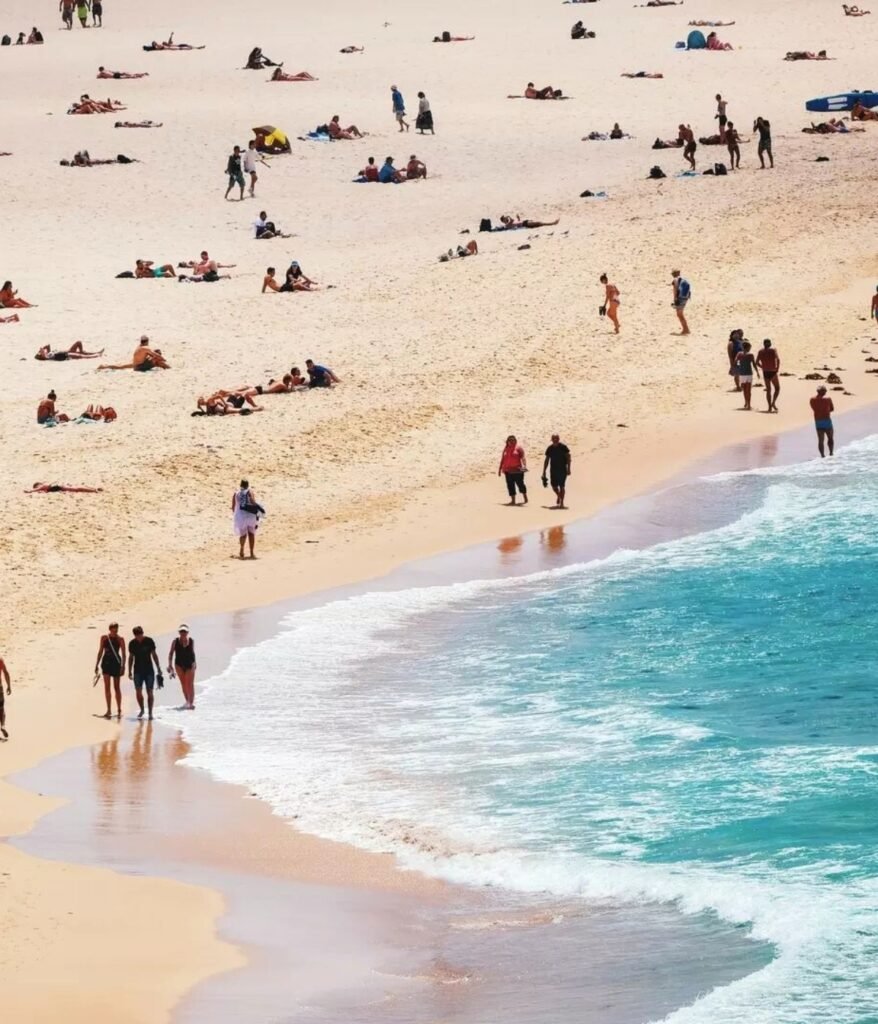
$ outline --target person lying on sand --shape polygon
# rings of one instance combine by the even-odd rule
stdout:
[[[735,25],[735,21],[726,22],[724,21],[698,20],[692,20],[688,23],[690,26],[703,27],[727,27]]]
[[[100,405],[89,404],[85,411],[81,414],[79,418],[99,422],[104,422],[109,423],[115,421],[118,417],[116,412],[111,406],[104,407]]]
[[[651,149],[656,150],[679,148],[683,146],[683,141],[678,137],[674,139],[665,140],[658,138],[653,142]]]
[[[192,260],[178,263],[178,267],[182,269],[192,269],[195,274],[203,274],[207,272],[216,272],[220,269],[231,269],[236,267],[236,264],[223,264],[210,258],[207,251],[202,251],[198,260]]]
[[[527,229],[535,229],[557,225],[561,219],[557,217],[554,221],[546,222],[530,219],[523,219],[519,216],[515,218],[510,215],[503,215],[499,218],[503,226],[494,230],[500,231],[504,230]]]
[[[268,81],[277,82],[294,82],[317,81],[318,79],[305,70],[295,74],[284,73],[278,65]]]
[[[713,51],[727,51],[734,50],[730,43],[723,43],[718,37],[714,31],[713,31],[707,35],[706,48]]]
[[[285,394],[294,390],[293,376],[289,374],[285,374],[280,381],[271,378],[266,385],[251,386],[239,389],[230,396],[223,396],[231,398],[238,396],[242,397],[252,404],[255,396]],[[306,383],[301,377],[298,387]]]
[[[357,138],[363,138],[364,134],[358,129],[356,125],[351,125],[346,128],[342,128],[339,123],[340,115],[334,115],[327,126],[330,138],[336,140],[351,140]]]
[[[630,73],[626,72],[621,74],[621,77],[624,77],[634,79],[638,78],[653,79],[661,79],[664,77],[663,73],[657,73],[640,71],[636,73]]]
[[[114,101],[110,99],[106,101],[93,100],[86,94],[81,97],[80,101],[72,104],[66,113],[71,114],[92,114],[117,111],[127,109],[120,101]]]
[[[475,39],[474,35],[471,37],[455,36],[451,35],[447,30],[439,36],[435,36],[432,41],[435,43],[443,43],[465,41],[471,41]]]
[[[228,274],[220,274],[216,271],[212,270],[208,270],[201,274],[181,274],[176,277],[179,283],[214,283],[220,280],[231,280],[232,276]]]
[[[649,0],[646,4],[634,5],[635,8],[640,7],[654,8],[659,7],[674,6],[683,4],[683,0]]]
[[[283,62],[278,63],[273,61],[265,55],[260,47],[254,47],[251,51],[247,59],[244,69],[262,70],[267,67],[282,67]]]
[[[529,82],[523,95],[526,99],[535,99],[542,100],[559,99],[563,98],[563,91],[559,89],[555,89],[551,86],[544,87],[540,89],[536,89],[533,82]],[[519,97],[509,97],[513,99]]]
[[[345,54],[360,53],[364,52],[365,47],[357,47],[352,45],[350,46],[346,46],[340,49],[339,53]]]
[[[18,298],[18,292],[13,287],[11,281],[5,281],[0,292],[0,308],[35,308],[35,306],[25,300]]]
[[[100,364],[96,370],[120,370],[131,369],[142,372],[147,372],[154,368],[170,369],[170,365],[165,360],[160,349],[149,347],[149,336],[143,335],[138,346],[135,350],[130,363],[122,364]]]
[[[197,402],[197,409],[190,415],[195,416],[204,415],[209,416],[234,414],[247,415],[259,411],[264,411],[264,407],[255,405],[252,401],[241,396],[233,396],[228,399],[217,397],[199,398]]]
[[[33,358],[39,361],[62,361],[97,358],[103,355],[104,349],[94,352],[85,352],[82,341],[76,341],[66,350],[53,351],[50,344],[45,345],[40,348]]]
[[[31,490],[25,490],[24,493],[29,494],[33,494],[38,493],[42,494],[49,493],[101,493],[104,489],[84,486],[75,486],[64,484],[36,482]]]
[[[99,79],[139,79],[144,77],[148,77],[148,73],[132,73],[106,70],[102,65],[98,70],[97,77]]]
[[[155,122],[151,120],[144,120],[146,121],[134,122],[130,122],[126,121],[122,122],[116,122],[114,126],[116,128],[155,128],[163,126],[163,123]]]
[[[458,245],[457,250],[450,249],[438,257],[439,262],[447,262],[456,258],[463,258],[478,254],[478,249],[477,242],[473,239],[468,242],[466,246]]]
[[[9,316],[0,316],[0,324],[11,323],[20,323],[20,318],[18,314],[13,314]]]
[[[827,56],[826,50],[821,50],[816,54],[809,51],[795,51],[787,52],[784,58],[785,61],[818,60],[829,60],[834,59]]]
[[[88,167],[113,164],[128,164],[140,161],[135,158],[130,158],[121,153],[117,157],[103,159],[91,158],[87,150],[81,150],[76,153],[71,160],[63,160],[59,161],[60,166],[81,167]]]
[[[863,16],[871,14],[871,12],[867,10],[860,10],[858,6],[852,5],[842,4],[843,9],[845,16]]]
[[[148,51],[175,50],[187,50],[204,49],[205,45],[196,46],[186,43],[173,43],[173,31],[166,42],[161,42],[152,41],[149,46],[144,45],[143,50]]]
[[[838,119],[832,118],[828,121],[815,124],[812,122],[810,127],[806,127],[802,129],[802,133],[815,134],[833,134],[840,133],[845,134],[854,131],[865,131],[865,128],[850,128],[845,122],[845,118]]]
[[[163,278],[176,277],[175,270],[171,264],[165,264],[155,268],[153,260],[141,260],[136,260],[135,277],[139,279],[146,278]]]
[[[863,121],[867,120],[874,121],[878,121],[878,111],[872,110],[865,107],[858,101],[854,105],[851,111],[851,120],[858,120]]]

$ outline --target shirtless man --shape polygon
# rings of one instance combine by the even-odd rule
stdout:
[[[814,417],[818,441],[818,448],[821,458],[825,457],[824,443],[827,442],[830,457],[834,454],[834,429],[831,417],[834,407],[832,400],[827,395],[827,388],[822,385],[817,388],[817,395],[809,400]]]
[[[866,108],[858,100],[851,109],[851,120],[869,120],[878,121],[878,111]]]
[[[614,284],[610,283],[606,274],[600,275],[600,281],[605,287],[605,296],[604,309],[606,314],[614,326],[614,333],[618,335],[620,332],[620,324],[618,318],[618,308],[620,304],[620,293],[618,288]]]
[[[766,395],[768,412],[778,412],[776,404],[780,389],[779,379],[780,359],[778,351],[773,347],[770,339],[764,339],[763,348],[758,354],[756,360],[756,366],[762,370]]]
[[[135,350],[130,363],[124,364],[102,364],[97,367],[98,370],[116,370],[131,369],[142,372],[148,371],[154,368],[170,369],[169,365],[164,358],[160,350],[151,348],[149,344],[149,336],[143,335],[140,340],[140,344]]]
[[[63,350],[53,351],[50,344],[42,346],[38,351],[34,358],[40,361],[61,361],[96,358],[102,356],[104,351],[103,349],[95,353],[85,352],[82,341],[75,341],[68,350]]]
[[[151,50],[184,50],[205,49],[204,45],[198,46],[194,46],[187,43],[173,43],[173,31],[166,42],[161,42],[152,41],[149,47],[144,47],[144,49]]]
[[[62,14],[62,20],[68,29],[72,29],[74,8],[74,0],[60,0],[59,9]]]
[[[878,286],[876,286],[876,293],[872,297],[871,303],[870,320],[873,318],[878,322]]]
[[[6,726],[5,697],[11,696],[11,679],[6,665],[4,659],[0,656],[0,735],[6,741],[9,735]],[[5,681],[5,695],[3,687]]]
[[[131,73],[115,71],[108,71],[102,65],[98,70],[97,79],[136,79],[148,77],[148,73]]]
[[[425,164],[417,159],[415,155],[412,154],[406,167],[406,180],[421,178],[427,179],[427,169]]]
[[[150,260],[141,260],[136,260],[135,277],[139,279],[146,278],[161,278],[176,277],[175,270],[171,264],[166,264],[159,267],[154,267],[154,261]]]
[[[678,141],[683,142],[683,155],[685,160],[689,163],[692,170],[696,169],[695,153],[697,149],[697,144],[695,140],[694,133],[689,125],[680,124],[678,127]]]
[[[236,264],[223,264],[210,258],[207,251],[201,251],[199,260],[193,260],[181,265],[192,269],[194,273],[200,275],[209,272],[217,273],[219,269],[228,269],[235,268]]]
[[[318,79],[306,71],[302,71],[294,74],[287,73],[277,66],[268,81],[275,82],[294,82],[317,81]]]
[[[511,215],[503,215],[499,218],[504,226],[503,230],[514,229],[519,228],[534,229],[558,225],[560,218],[550,222],[545,222],[529,219],[521,219],[515,220]]]
[[[715,97],[717,104],[717,112],[715,116],[719,123],[719,134],[721,142],[725,140],[725,129],[727,122],[727,115],[726,111],[728,101],[724,100],[719,92]]]
[[[544,100],[558,98],[561,94],[561,90],[556,90],[551,86],[545,87],[541,89],[536,89],[533,82],[529,82],[524,93],[524,98]]]

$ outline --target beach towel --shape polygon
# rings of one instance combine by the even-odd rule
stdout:
[[[325,142],[332,142],[330,135],[311,131],[313,132],[308,132],[306,136],[299,136],[298,141]]]
[[[677,173],[674,177],[681,178],[688,178],[700,176],[699,172],[692,170],[685,170]]]
[[[704,49],[707,45],[705,36],[700,30],[694,30],[688,34],[686,45],[688,50]]]

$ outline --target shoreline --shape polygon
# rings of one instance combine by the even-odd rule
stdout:
[[[626,508],[631,511],[662,493],[711,473],[773,463],[799,461],[813,443],[812,429],[801,428],[722,448],[671,476],[660,489],[647,491],[618,504],[608,504],[595,516],[579,517],[567,528],[570,534],[581,534],[567,547],[541,543],[539,531],[529,531],[519,537],[500,542],[496,550],[483,545],[477,553],[470,547],[396,567],[382,576],[290,598],[285,601],[217,615],[211,628],[202,616],[189,616],[195,636],[226,637],[222,655],[213,659],[222,665],[237,645],[247,645],[273,633],[282,617],[291,609],[319,605],[335,597],[370,590],[425,585],[451,581],[465,571],[483,578],[487,568],[494,566],[488,575],[521,575],[555,563],[576,546],[575,561],[583,560],[582,534],[610,526]],[[263,837],[272,829],[286,833],[281,858],[288,859],[290,849],[297,845],[301,855],[295,858],[292,870],[283,874],[307,885],[361,887],[369,891],[442,903],[446,885],[398,870],[393,855],[378,855],[316,838],[289,827],[259,801],[253,801],[263,818],[256,826]],[[229,861],[217,856],[218,842],[198,845],[199,856],[208,867],[232,869],[251,876],[267,869],[258,859]],[[862,437],[876,426],[877,406],[868,406],[839,418],[844,431]],[[45,810],[45,801],[3,782],[3,788],[18,793],[24,802]],[[227,970],[230,962],[225,942],[215,961],[217,971]],[[619,546],[611,529],[600,541],[605,546]],[[645,544],[655,543],[669,527],[657,522],[658,536],[646,539]],[[252,811],[251,801],[240,801],[244,791],[236,788],[236,799]],[[221,909],[212,906],[211,921],[219,921]],[[106,736],[107,723],[98,724],[95,731]],[[240,948],[234,935],[223,937]],[[211,778],[209,786],[226,786]],[[26,837],[16,845],[29,846]],[[278,870],[278,860],[268,874]],[[218,892],[206,890],[217,900]],[[624,525],[631,516],[621,515]],[[203,969],[205,978],[214,972]]]

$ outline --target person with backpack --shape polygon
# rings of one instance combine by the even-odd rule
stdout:
[[[254,495],[246,479],[242,479],[239,488],[232,497],[233,527],[240,543],[239,558],[244,559],[245,542],[249,544],[249,557],[254,560],[255,536],[259,523],[259,516],[261,507],[256,504]]]
[[[690,331],[684,312],[686,306],[691,296],[691,287],[688,281],[681,276],[680,270],[674,269],[672,273],[672,280],[673,298],[672,305],[676,312],[677,317],[680,323],[682,336],[689,335]]]
[[[117,718],[121,719],[121,676],[123,675],[126,657],[126,646],[124,638],[120,636],[118,623],[113,622],[108,625],[108,633],[101,636],[95,665],[94,685],[103,677],[106,704],[106,712],[102,717],[109,720],[112,716],[112,708],[111,697],[115,694]]]

